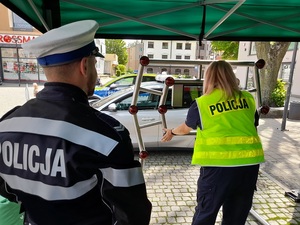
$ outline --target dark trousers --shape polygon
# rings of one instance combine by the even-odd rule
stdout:
[[[222,225],[245,225],[246,220],[252,205],[252,201],[256,185],[259,169],[259,165],[251,165],[253,166],[231,167],[200,167],[200,176],[198,180],[197,200],[197,204],[194,215],[192,225],[214,225],[216,218],[221,206],[223,206],[222,211],[223,212]]]

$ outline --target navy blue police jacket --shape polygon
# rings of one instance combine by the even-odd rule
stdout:
[[[0,127],[0,175],[4,183],[6,192],[21,204],[25,212],[25,224],[38,225],[142,225],[150,224],[151,204],[147,197],[146,188],[140,162],[134,159],[134,154],[129,132],[121,123],[109,116],[96,110],[89,106],[87,97],[81,89],[72,85],[61,83],[46,83],[44,88],[38,93],[36,98],[30,100],[20,107],[16,107],[1,118]]]

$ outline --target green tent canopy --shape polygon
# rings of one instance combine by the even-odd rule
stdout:
[[[91,19],[99,21],[100,27],[96,34],[96,38],[124,39],[171,40],[196,40],[257,41],[287,41],[298,42],[300,39],[300,0],[294,0],[185,0],[68,0],[0,0],[0,2],[29,23],[43,33],[50,29],[72,22],[80,20]]]

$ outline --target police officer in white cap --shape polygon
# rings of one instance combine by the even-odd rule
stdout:
[[[90,107],[87,96],[93,95],[97,74],[95,67],[96,56],[103,57],[96,47],[94,41],[94,36],[99,26],[94,20],[86,20],[73,23],[54,29],[35,39],[23,45],[24,51],[36,56],[39,63],[43,68],[48,81],[35,98],[28,101],[22,106],[14,108],[3,116],[0,123],[0,178],[4,187],[0,193],[6,197],[21,204],[25,212],[25,224],[38,225],[128,225],[149,225],[151,210],[151,204],[148,199],[143,175],[140,163],[134,159],[133,149],[128,130],[121,124],[113,118]]]

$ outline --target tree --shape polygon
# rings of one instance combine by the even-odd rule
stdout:
[[[272,93],[276,86],[278,77],[279,70],[283,59],[288,49],[290,42],[255,42],[255,45],[258,59],[264,59],[266,63],[264,68],[260,70],[261,95],[262,99],[262,104],[268,105],[272,105],[271,97]]]
[[[126,44],[123,40],[119,39],[106,39],[105,41],[106,49],[106,53],[109,54],[116,54],[118,57],[118,63],[121,64],[126,65],[128,61],[128,55],[127,51]]]
[[[290,42],[255,42],[255,46],[257,54],[257,59],[264,59],[266,63],[264,68],[260,70],[260,76],[261,92],[262,104],[269,105],[275,104],[272,101],[271,96],[277,84],[279,70],[281,66],[282,61],[288,49]],[[218,52],[222,52],[222,59],[226,60],[237,59],[238,53],[239,42],[233,41],[212,41],[211,44],[213,50]]]
[[[120,70],[121,74],[122,75],[126,73],[126,66],[121,64],[120,64],[115,68],[118,70]]]
[[[214,52],[221,52],[222,54],[222,59],[227,60],[237,60],[238,58],[239,41],[212,41],[211,43],[211,47]]]

